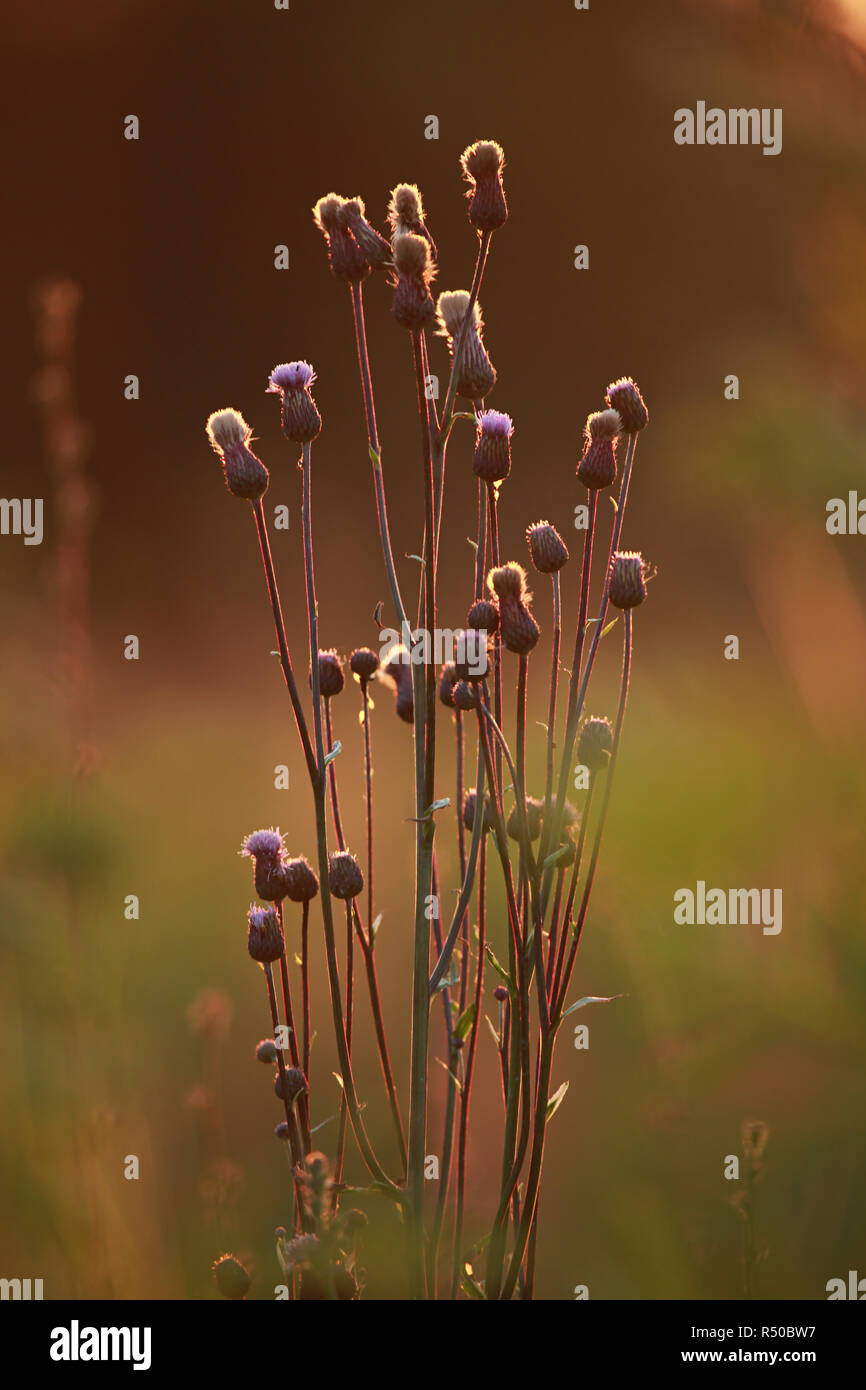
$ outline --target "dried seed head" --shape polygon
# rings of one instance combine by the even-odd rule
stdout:
[[[496,371],[482,342],[483,321],[480,306],[477,301],[473,307],[473,315],[464,340],[456,383],[456,394],[473,401],[482,400],[489,394],[496,382]],[[452,359],[461,328],[468,309],[470,296],[465,290],[441,293],[437,302],[437,317],[441,326],[439,332],[449,337],[449,349]]]
[[[373,267],[391,265],[391,248],[389,242],[366,220],[364,202],[359,196],[345,201],[338,211],[338,222],[340,226],[351,233],[369,264]]]
[[[391,192],[387,215],[392,234],[392,243],[398,238],[410,233],[423,237],[428,242],[434,260],[438,258],[437,248],[426,225],[422,197],[418,186],[404,183],[396,186]]]
[[[211,414],[206,424],[206,430],[212,446],[221,458],[226,486],[233,495],[253,502],[259,500],[267,490],[269,479],[268,471],[248,446],[253,433],[241,414],[232,408],[226,408]]]
[[[507,219],[508,211],[502,184],[502,169],[504,165],[504,154],[500,145],[493,141],[478,141],[466,149],[461,157],[461,163],[464,175],[470,184],[467,195],[469,199],[469,219],[478,231],[492,232],[502,226]]]
[[[456,666],[454,662],[449,662],[444,665],[441,671],[438,690],[440,702],[450,708],[454,708],[453,695],[453,688],[457,681]]]
[[[414,717],[414,704],[411,667],[408,651],[404,645],[396,644],[384,655],[382,663],[382,675],[390,683],[395,692],[395,707],[398,718],[412,725]]]
[[[371,679],[379,670],[379,658],[377,653],[369,648],[363,647],[354,650],[350,656],[350,669],[362,681]]]
[[[611,485],[616,478],[617,468],[616,452],[617,435],[603,432],[593,434],[593,422],[598,416],[590,416],[587,422],[585,451],[580,460],[577,469],[577,478],[589,490],[596,491]],[[599,416],[607,414],[615,414],[615,412],[599,412]]]
[[[463,802],[462,813],[463,823],[466,830],[471,832],[474,825],[477,797],[476,789],[472,788],[465,793]],[[494,821],[492,805],[489,794],[485,793],[484,802],[482,830],[486,832],[492,830]]]
[[[277,1049],[272,1039],[268,1039],[260,1042],[256,1049],[256,1057],[259,1062],[272,1064],[276,1063],[277,1057]]]
[[[506,1001],[509,997],[509,991],[505,985],[498,985],[493,992],[494,998],[501,1003]]]
[[[489,665],[488,644],[489,636],[487,630],[467,629],[456,634],[457,640],[455,646],[455,667],[457,680],[474,682],[483,680],[487,676]]]
[[[329,867],[329,888],[332,896],[347,901],[354,899],[364,890],[364,879],[362,871],[355,857],[347,852],[335,852],[330,856]]]
[[[419,330],[430,326],[435,320],[435,307],[429,288],[434,272],[431,262],[429,242],[422,236],[409,232],[395,238],[393,245],[394,266],[397,273],[397,280],[392,307],[393,315],[400,326],[413,330]]]
[[[453,686],[453,702],[455,707],[462,711],[470,711],[476,708],[478,703],[478,690],[476,685],[466,680],[460,680]]]
[[[646,568],[641,554],[633,552],[618,552],[612,557],[609,581],[609,599],[614,606],[621,609],[630,609],[643,603],[646,597]]]
[[[245,838],[240,852],[242,856],[274,860],[278,860],[284,852],[284,842],[278,828],[272,828],[255,831]]]
[[[313,210],[314,220],[324,235],[328,249],[329,264],[333,274],[338,278],[351,282],[361,282],[370,272],[371,266],[351,231],[342,211],[347,201],[338,195],[332,193],[318,200]]]
[[[439,331],[440,335],[455,339],[459,334],[469,306],[470,294],[464,290],[440,292],[437,302],[437,318],[440,326]],[[476,302],[473,309],[472,325],[479,334],[483,327],[480,303]]]
[[[473,466],[475,475],[488,482],[501,482],[509,475],[511,467],[511,440],[514,430],[512,419],[507,414],[487,409],[481,416],[477,428]]]
[[[499,626],[499,612],[495,603],[482,599],[476,602],[469,611],[466,622],[467,628],[485,631],[489,634],[495,634]]]
[[[227,1253],[217,1258],[212,1267],[218,1289],[221,1295],[228,1300],[240,1300],[244,1299],[252,1283],[249,1273],[242,1263],[233,1255]]]
[[[301,856],[287,860],[283,866],[286,883],[286,896],[293,902],[309,902],[316,896],[319,890],[318,878],[305,858]]]
[[[541,831],[543,807],[543,802],[537,798],[527,797],[525,805],[527,823],[530,841],[537,840]],[[508,817],[506,828],[508,836],[515,841],[520,841],[520,818],[517,804],[514,805]]]
[[[634,433],[644,428],[648,422],[648,412],[638,387],[632,379],[624,377],[610,384],[607,389],[605,397],[607,404],[618,412],[622,423],[622,430],[626,433]]]
[[[500,601],[500,606],[503,599],[514,599],[522,602],[528,601],[531,597],[526,588],[526,572],[520,564],[510,563],[490,571],[487,582],[490,592],[496,594]],[[501,605],[500,607],[500,622],[501,620]]]
[[[526,536],[533,565],[541,573],[557,573],[569,559],[569,552],[558,532],[549,522],[540,521],[527,528]]]
[[[594,773],[602,771],[607,767],[613,745],[612,729],[609,719],[593,717],[586,720],[581,729],[578,741],[577,752],[578,762]]]
[[[318,670],[321,697],[328,699],[342,692],[345,682],[343,660],[334,649],[318,652]]]
[[[308,1090],[307,1080],[302,1070],[294,1067],[284,1069],[282,1075],[277,1071],[274,1082],[274,1090],[278,1098],[293,1103]]]
[[[261,964],[273,963],[281,957],[284,947],[283,933],[277,915],[273,909],[251,906],[248,916],[248,950],[251,957]]]
[[[321,417],[311,393],[312,384],[316,378],[312,367],[307,362],[294,362],[276,366],[270,374],[267,392],[281,394],[282,410],[282,429],[287,438],[298,443],[310,442],[317,437],[321,429]]]

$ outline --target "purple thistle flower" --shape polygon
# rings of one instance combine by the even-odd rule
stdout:
[[[284,851],[283,839],[278,828],[262,829],[252,833],[245,838],[240,854],[247,857],[271,859],[278,859]]]

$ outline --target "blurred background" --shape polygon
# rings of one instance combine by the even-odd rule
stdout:
[[[8,126],[2,495],[45,498],[44,544],[0,540],[2,851],[1,1275],[44,1278],[46,1298],[212,1298],[211,1261],[228,1247],[250,1263],[259,1299],[280,1283],[272,1230],[289,1219],[286,1162],[272,1133],[279,1109],[253,1047],[269,1030],[262,978],[245,953],[245,914],[253,890],[240,839],[259,825],[279,824],[293,853],[314,854],[308,789],[279,669],[251,515],[225,488],[203,430],[210,411],[232,404],[252,423],[272,479],[266,503],[290,508],[274,550],[296,669],[305,681],[299,475],[265,384],[273,364],[300,357],[314,363],[324,428],[313,458],[322,646],[375,645],[374,606],[386,599],[347,295],[332,279],[309,209],[322,193],[360,194],[379,227],[394,182],[419,182],[440,254],[439,289],[469,286],[475,256],[457,158],[478,137],[504,144],[510,220],[495,238],[481,299],[498,383],[487,403],[515,417],[514,468],[501,497],[503,558],[526,561],[524,527],[544,516],[574,550],[564,577],[566,643],[573,637],[580,535],[573,529],[580,433],[613,377],[634,375],[652,415],[639,447],[623,539],[659,568],[636,624],[635,671],[615,797],[572,993],[627,996],[586,1015],[591,1047],[577,1052],[563,1029],[554,1081],[571,1085],[550,1132],[538,1251],[537,1296],[672,1299],[741,1298],[743,1224],[722,1169],[749,1119],[770,1127],[756,1204],[757,1296],[813,1300],[864,1259],[864,733],[866,541],[825,531],[827,500],[862,489],[866,417],[866,2],[623,0],[577,12],[569,0],[525,6],[293,3],[288,12],[226,0],[59,5],[6,15],[15,49],[2,94]],[[381,689],[373,718],[380,930],[376,949],[397,1074],[406,1095],[413,849],[410,733]],[[365,297],[395,552],[420,549],[419,445],[409,344],[378,278]],[[441,579],[441,621],[458,627],[471,600],[474,505],[470,427],[460,425],[450,443]],[[489,1225],[502,1129],[493,1044],[484,1026],[473,1099],[467,1241]],[[784,108],[783,152],[675,145],[673,112],[706,105]],[[783,888],[784,930],[675,925],[672,894],[696,884]],[[348,845],[363,849],[362,747],[354,685],[333,707]],[[369,1199],[368,1295],[399,1297],[401,1241],[392,1209]],[[338,1108],[320,947],[315,962],[314,1116],[324,1121]],[[357,1070],[372,1136],[392,1154],[365,997],[359,988]],[[535,609],[544,631],[533,671],[531,719],[545,719],[550,595],[539,581]],[[620,653],[613,633],[603,644],[589,712],[613,714]],[[455,885],[453,810],[438,819],[443,882]],[[429,1152],[439,1152],[444,1072],[433,1062]],[[441,710],[441,795],[453,795],[449,719]],[[529,782],[542,782],[542,733],[536,730]],[[447,377],[447,349],[436,340],[430,369]],[[139,116],[140,140],[122,138],[126,115]],[[575,245],[589,246],[589,270],[573,269]],[[140,400],[123,398],[127,374],[140,377]],[[126,635],[139,637],[140,660],[123,659]],[[273,788],[278,763],[290,767],[289,791]],[[124,1180],[126,1156],[139,1156],[140,1180]],[[400,560],[404,588],[416,582],[417,563]],[[739,376],[739,400],[724,399],[727,375]],[[273,268],[279,244],[289,247],[290,270]],[[139,920],[123,916],[128,894],[140,898]],[[443,1055],[438,1009],[430,1052]],[[318,1140],[333,1151],[333,1119]]]

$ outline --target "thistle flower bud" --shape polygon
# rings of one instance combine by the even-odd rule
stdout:
[[[269,479],[268,470],[248,447],[253,433],[241,414],[232,408],[226,408],[212,413],[206,422],[206,430],[212,446],[221,459],[226,486],[233,495],[253,502],[259,500],[267,490]]]
[[[424,238],[428,243],[433,259],[438,260],[437,248],[426,225],[422,197],[418,186],[404,183],[396,186],[391,192],[387,215],[392,234],[392,245],[400,238],[410,233]]]
[[[500,596],[500,633],[502,642],[509,651],[520,656],[527,656],[536,645],[540,635],[540,629],[526,603],[513,598]]]
[[[569,552],[558,532],[551,524],[545,521],[540,521],[528,527],[526,535],[533,566],[541,573],[557,573],[569,559]]]
[[[382,672],[391,684],[395,692],[395,707],[397,715],[405,722],[412,724],[414,717],[414,703],[411,668],[406,648],[400,644],[391,648],[382,665]]]
[[[540,835],[542,822],[543,804],[541,800],[528,796],[525,803],[527,824],[530,841],[534,842]],[[507,833],[510,838],[516,841],[520,839],[520,819],[518,806],[516,803],[509,815],[506,826]]]
[[[366,220],[364,203],[360,196],[344,201],[337,214],[339,226],[350,233],[354,238],[367,262],[373,267],[389,265],[391,261],[391,248],[389,242]]]
[[[293,902],[309,902],[316,896],[319,890],[318,878],[304,857],[298,857],[285,861],[283,868],[286,884],[286,896]]]
[[[273,963],[281,957],[284,947],[284,936],[277,915],[273,909],[251,906],[248,916],[248,950],[251,957],[261,964]]]
[[[288,892],[288,885],[285,864],[281,861],[260,857],[255,860],[254,877],[256,893],[263,901],[276,904],[283,901]]]
[[[400,326],[413,330],[420,330],[431,325],[435,318],[435,308],[430,292],[429,286],[434,274],[430,258],[430,247],[428,241],[422,236],[409,232],[394,239],[393,254],[397,280],[392,307],[393,314]]]
[[[249,1273],[242,1263],[232,1255],[227,1253],[217,1258],[212,1267],[218,1290],[223,1297],[229,1300],[240,1300],[244,1299],[252,1283]]]
[[[274,1131],[275,1136],[282,1142],[288,1142],[290,1138],[290,1131],[288,1123],[284,1121],[276,1125]]]
[[[613,745],[612,729],[609,719],[593,717],[586,720],[581,729],[578,740],[577,752],[578,762],[594,773],[602,771],[607,767]]]
[[[456,394],[473,401],[485,399],[495,384],[498,375],[482,342],[483,321],[480,305],[476,300],[463,345],[459,370],[456,382]],[[440,324],[440,333],[449,338],[449,350],[452,358],[470,302],[470,294],[464,290],[440,293],[437,303],[437,317]]]
[[[616,477],[617,467],[616,452],[617,438],[621,424],[620,416],[616,410],[611,409],[591,414],[586,421],[584,453],[578,465],[577,476],[580,482],[590,490],[599,490],[612,484]]]
[[[500,1003],[505,1002],[509,997],[509,991],[505,985],[499,985],[493,990],[494,998]]]
[[[617,411],[621,419],[623,432],[631,434],[642,429],[648,424],[648,412],[638,387],[631,378],[624,377],[610,384],[607,389],[605,399],[608,405]]]
[[[641,554],[633,552],[618,552],[612,557],[609,581],[609,600],[618,609],[630,609],[643,603],[646,597],[646,569]]]
[[[318,654],[318,668],[320,691],[323,698],[329,699],[342,692],[345,682],[343,660],[334,649],[324,651],[320,650]]]
[[[354,649],[350,656],[350,669],[362,681],[371,679],[379,670],[379,655],[371,649],[366,647]]]
[[[488,482],[500,482],[509,476],[511,466],[511,438],[514,431],[513,422],[507,414],[487,409],[481,416],[477,428],[473,467],[476,476]]]
[[[349,901],[360,895],[364,887],[364,876],[356,858],[348,852],[335,852],[330,856],[329,867],[329,888],[332,895],[339,900]]]
[[[305,361],[277,365],[270,374],[267,392],[280,393],[282,402],[282,429],[288,439],[298,443],[305,443],[314,440],[320,432],[322,423],[320,414],[311,394],[311,387],[316,378],[312,367]]]
[[[453,701],[456,708],[464,712],[474,710],[478,704],[478,687],[467,680],[458,680],[453,687]]]
[[[284,851],[283,839],[278,830],[271,829],[267,830],[260,830],[246,837],[241,852],[242,856],[248,856],[254,859],[254,876],[257,895],[265,901],[270,902],[281,901],[286,895],[285,883],[282,874],[282,859]]]
[[[455,659],[455,673],[458,681],[475,682],[483,680],[486,676],[489,668],[488,649],[489,636],[486,630],[469,629],[459,633],[457,637]]]
[[[256,1051],[256,1056],[257,1060],[263,1063],[275,1063],[277,1059],[277,1047],[272,1039],[262,1040],[257,1046]]]
[[[463,823],[466,830],[471,832],[474,825],[477,797],[477,790],[473,787],[465,793],[463,802],[462,813]],[[492,805],[489,794],[485,793],[482,828],[485,832],[492,829],[494,821]]]
[[[495,603],[482,599],[476,602],[469,611],[466,622],[467,628],[484,631],[491,635],[496,633],[499,627],[499,612]]]
[[[441,669],[438,691],[440,702],[450,708],[454,708],[453,695],[453,688],[457,681],[456,666],[454,662],[448,662]]]
[[[464,175],[470,185],[467,195],[470,201],[468,213],[470,222],[481,232],[491,232],[501,227],[507,219],[508,211],[502,184],[502,170],[504,163],[504,153],[500,145],[493,141],[478,141],[467,148],[461,157],[461,163]]]
[[[314,220],[325,237],[331,271],[337,278],[350,282],[360,282],[370,273],[371,267],[360,246],[348,226],[348,221],[342,213],[346,200],[332,193],[318,200],[313,210]]]
[[[295,1067],[285,1068],[281,1074],[278,1070],[274,1080],[274,1088],[276,1096],[280,1099],[292,1104],[308,1090],[308,1083],[303,1071]]]

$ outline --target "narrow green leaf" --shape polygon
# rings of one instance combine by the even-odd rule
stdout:
[[[569,1087],[569,1082],[565,1080],[548,1102],[546,1113],[546,1120],[550,1120],[561,1104]]]
[[[380,911],[371,925],[370,930],[370,935],[371,941],[375,939],[378,933],[383,916],[383,915]]]
[[[324,759],[324,766],[326,767],[341,753],[342,749],[340,741],[336,741],[334,746]]]
[[[618,618],[615,618],[602,629],[600,640],[614,627],[619,620]]]
[[[562,1017],[563,1019],[579,1009],[593,1003],[608,1002],[624,997],[623,993],[608,997],[598,996],[585,996],[579,999],[563,1012]]]
[[[375,469],[381,470],[381,456],[372,446],[368,446],[368,454],[371,462]]]
[[[486,944],[485,949],[488,958],[490,962],[497,974],[511,986],[511,978],[508,972],[497,959],[490,946]]]
[[[484,1016],[493,1037],[493,1038],[498,1051],[501,1047],[501,1039],[497,1030],[488,1015]]]
[[[450,1069],[445,1062],[438,1058],[434,1059],[442,1066],[457,1089],[458,1093],[462,1093],[462,1086],[459,1080],[456,1076]]]
[[[544,860],[542,867],[546,869],[554,864],[570,851],[571,846],[566,844],[561,846]]]
[[[454,1036],[459,1039],[464,1039],[470,1031],[474,1023],[476,1014],[475,1005],[473,1001],[460,1016],[455,1025],[454,1030]]]

